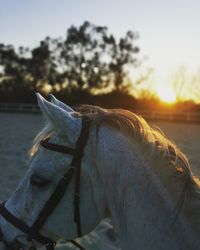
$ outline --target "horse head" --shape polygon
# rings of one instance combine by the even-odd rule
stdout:
[[[80,217],[78,222],[81,226],[81,234],[84,235],[91,231],[100,221],[105,215],[106,208],[105,195],[104,191],[101,189],[102,183],[95,165],[91,136],[92,132],[92,127],[88,133],[88,137],[82,148],[76,150],[77,142],[79,138],[82,131],[83,121],[82,117],[76,113],[73,109],[51,96],[51,102],[46,101],[40,94],[37,94],[39,105],[46,120],[46,126],[37,137],[33,149],[29,167],[24,177],[15,191],[2,207],[2,212],[9,215],[0,218],[1,228],[5,242],[15,246],[11,249],[33,249],[42,244],[49,243],[48,238],[54,242],[61,238],[71,240],[80,236],[80,232],[77,233],[77,221],[74,221],[74,209],[78,212]],[[85,153],[79,157],[78,164],[73,154],[73,149],[77,155],[79,150],[81,150]],[[63,193],[56,203],[50,206],[51,201],[57,199],[59,192]],[[62,181],[65,184],[59,190],[58,195],[55,191]],[[79,178],[78,183],[78,211],[76,201],[75,203],[77,192],[77,178]],[[77,163],[80,170],[80,176],[76,175],[77,169],[73,169]],[[68,154],[58,149],[72,149]],[[57,146],[57,150],[51,148],[52,145]],[[67,185],[65,181],[66,177],[69,179]],[[40,226],[35,226],[39,221]],[[48,207],[53,206],[53,209]],[[13,225],[12,220],[15,221]]]

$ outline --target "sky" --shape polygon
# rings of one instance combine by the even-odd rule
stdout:
[[[169,83],[171,73],[184,64],[190,70],[194,72],[200,68],[200,1],[198,0],[69,0],[0,0],[0,43],[12,44],[17,47],[21,45],[32,47],[37,46],[41,40],[48,36],[56,38],[59,37],[65,37],[66,31],[72,24],[78,26],[87,20],[97,25],[104,25],[108,27],[110,32],[117,37],[123,36],[127,30],[139,31],[140,37],[136,44],[141,48],[140,56],[147,58],[143,66],[154,69],[152,88],[154,88],[159,92],[170,92],[172,88]],[[190,93],[189,87],[186,92],[189,97]]]

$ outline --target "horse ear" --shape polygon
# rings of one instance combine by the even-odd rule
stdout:
[[[58,106],[46,100],[38,93],[36,93],[38,101],[38,104],[40,108],[48,122],[50,122],[54,128],[60,132],[64,132],[66,135],[70,135],[72,137],[80,132],[81,124],[81,118],[76,118],[72,116],[69,112],[67,112]]]
[[[74,110],[64,103],[60,101],[52,94],[50,94],[51,102],[52,103],[58,106],[68,112],[76,112]]]

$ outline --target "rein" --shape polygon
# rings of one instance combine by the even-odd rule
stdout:
[[[78,237],[82,236],[81,222],[80,213],[80,181],[81,163],[84,153],[84,149],[89,137],[89,132],[91,125],[91,120],[87,117],[82,117],[82,126],[80,134],[78,139],[76,143],[75,149],[65,146],[52,143],[49,142],[49,138],[41,141],[40,145],[48,150],[56,151],[56,152],[73,155],[73,157],[69,168],[59,181],[50,197],[45,204],[32,226],[28,226],[26,223],[9,212],[5,206],[5,201],[0,206],[0,214],[8,221],[13,225],[28,235],[27,240],[30,241],[35,240],[45,245],[47,250],[53,250],[56,244],[57,243],[53,240],[40,234],[40,230],[48,218],[52,213],[57,206],[60,201],[63,197],[68,186],[73,176],[75,175],[74,208],[74,221],[77,227],[77,233]],[[68,240],[73,244],[81,250],[86,250],[74,240]],[[35,247],[31,247],[30,250],[36,249]]]

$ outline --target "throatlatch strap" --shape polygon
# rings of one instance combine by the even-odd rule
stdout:
[[[74,221],[77,225],[77,231],[78,237],[81,237],[82,235],[81,225],[80,210],[80,177],[81,161],[83,157],[84,153],[84,149],[87,142],[89,136],[89,132],[91,125],[91,119],[87,117],[83,117],[82,122],[82,129],[79,137],[77,141],[75,149],[76,149],[71,165],[75,168],[75,185],[74,204]]]

